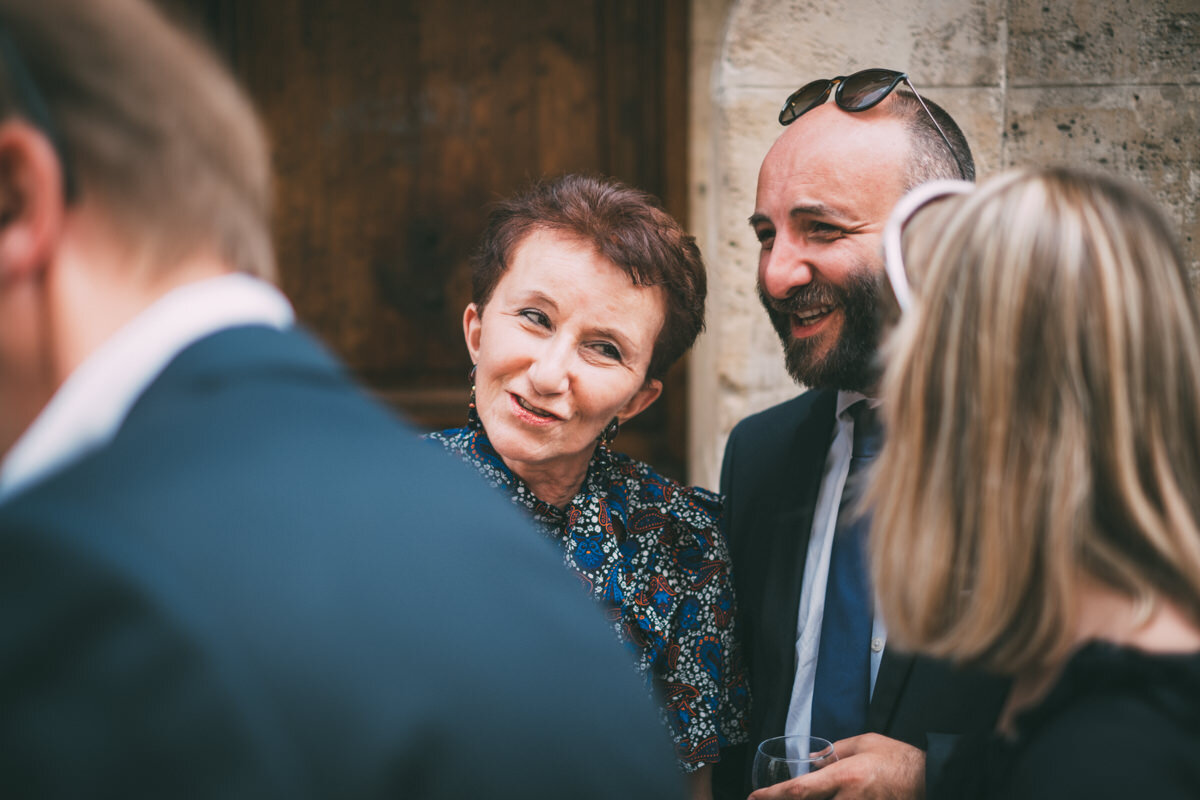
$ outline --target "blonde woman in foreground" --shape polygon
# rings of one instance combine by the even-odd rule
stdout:
[[[1015,679],[1012,695],[993,736],[962,742],[930,798],[1197,798],[1200,789],[1200,310],[1173,233],[1153,204],[1132,185],[1064,168],[1004,174],[977,189],[956,182],[918,189],[899,205],[889,227],[889,276],[903,313],[890,345],[883,395],[888,437],[873,479],[872,565],[890,639],[916,651],[989,669]]]

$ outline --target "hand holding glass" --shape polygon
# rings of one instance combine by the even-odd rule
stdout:
[[[765,740],[759,746],[755,755],[752,774],[752,787],[756,789],[774,785],[814,771],[838,760],[832,743],[819,737],[801,736],[782,736]]]

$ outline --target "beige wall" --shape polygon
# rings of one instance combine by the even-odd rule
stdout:
[[[748,225],[760,161],[780,130],[775,118],[785,96],[806,81],[872,67],[907,70],[916,88],[939,102],[959,121],[975,152],[981,179],[1010,166],[1037,163],[1072,163],[1110,169],[1140,181],[1152,191],[1176,222],[1197,276],[1200,255],[1200,0],[693,0],[691,222],[709,264],[708,330],[696,347],[691,369],[690,480],[715,489],[725,438],[738,419],[800,392],[783,370],[781,347],[755,296],[756,243]]]

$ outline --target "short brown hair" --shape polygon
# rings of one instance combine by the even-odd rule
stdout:
[[[1092,580],[1148,607],[1164,599],[1200,625],[1200,310],[1171,227],[1141,190],[1110,177],[1061,168],[1006,173],[972,193],[943,200],[934,214],[918,213],[909,224],[904,247],[906,261],[922,264],[923,284],[884,352],[888,361],[882,389],[889,435],[873,474],[873,568],[890,636],[901,646],[1014,675],[1054,663],[1072,646],[1080,584]]]
[[[907,188],[911,189],[923,183],[940,179],[958,179],[974,181],[976,176],[974,159],[965,136],[956,122],[940,105],[924,96],[919,99],[905,87],[893,93],[893,102],[885,104],[884,108],[889,114],[903,120],[909,136],[911,150],[906,181]],[[944,132],[952,148],[948,149],[937,126]]]
[[[78,198],[100,210],[124,239],[166,265],[201,251],[214,252],[238,270],[266,277],[274,276],[274,258],[269,230],[270,168],[266,141],[250,102],[208,49],[167,22],[157,10],[141,0],[0,0],[0,21],[28,75],[44,99],[45,108],[61,135],[60,155],[75,178]],[[11,64],[5,63],[0,79],[0,114],[26,116],[37,126],[37,115],[22,107]]]
[[[493,207],[473,262],[473,302],[482,310],[508,266],[515,251],[530,233],[540,230],[559,232],[593,245],[599,254],[627,273],[635,285],[662,287],[666,299],[665,322],[656,342],[647,377],[660,379],[671,365],[690,348],[703,327],[707,274],[696,242],[651,195],[610,178],[569,173],[557,178],[541,180]]]

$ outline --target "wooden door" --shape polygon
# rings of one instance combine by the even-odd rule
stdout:
[[[538,175],[583,170],[613,175],[659,196],[674,215],[685,220],[687,0],[433,0],[276,0],[270,3],[229,0],[161,0],[189,12],[223,52],[258,104],[271,134],[278,177],[276,231],[282,283],[303,321],[317,331],[375,391],[426,430],[463,424],[469,363],[462,337],[461,316],[470,294],[468,258],[480,234],[488,202],[508,194]],[[684,475],[685,381],[682,365],[671,372],[663,398],[621,432],[618,447],[678,478]]]

